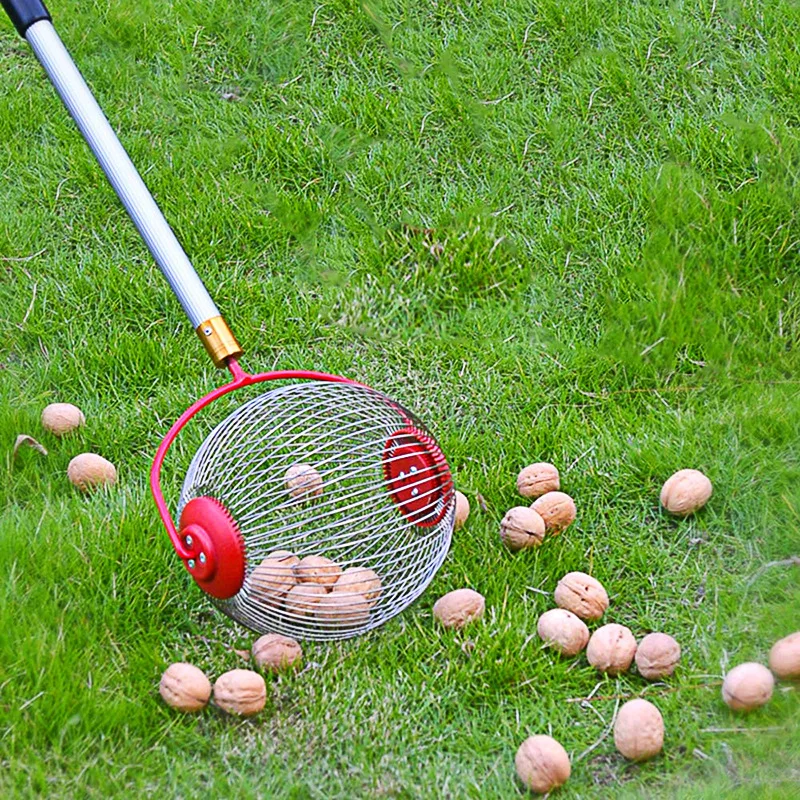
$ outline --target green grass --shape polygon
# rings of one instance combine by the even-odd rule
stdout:
[[[0,39],[0,427],[3,442],[0,532],[0,787],[4,796],[119,796],[491,798],[522,796],[513,771],[513,752],[526,735],[550,731],[573,756],[573,775],[558,797],[795,797],[800,779],[800,700],[795,686],[780,685],[768,707],[745,717],[728,712],[715,685],[729,665],[765,658],[772,641],[798,628],[800,572],[770,563],[800,554],[800,222],[800,50],[800,11],[794,2],[578,2],[574,0],[374,3],[189,0],[51,2],[58,29],[246,350],[245,367],[323,368],[368,382],[418,411],[436,433],[474,510],[432,586],[412,608],[372,635],[337,645],[307,645],[305,670],[270,682],[268,708],[252,721],[171,714],[156,694],[160,673],[172,660],[191,660],[212,676],[243,663],[236,653],[255,638],[217,614],[182,570],[160,525],[147,489],[148,464],[165,429],[192,399],[221,381],[27,46],[5,24]],[[559,576],[576,568],[602,579],[613,598],[608,620],[676,635],[686,655],[668,693],[631,675],[601,681],[583,659],[557,659],[531,637]],[[535,552],[510,555],[499,546],[498,522],[516,498],[516,471],[536,459],[554,461],[579,509],[576,525]],[[567,703],[594,691],[653,696],[668,725],[664,755],[642,765],[627,764],[605,737],[616,702]],[[716,489],[706,510],[685,522],[669,519],[658,509],[659,486],[676,468],[705,470]],[[444,591],[468,585],[487,597],[486,619],[455,636],[433,625],[431,605]],[[115,461],[121,481],[113,492],[79,497],[64,477],[69,458],[86,449]],[[78,403],[89,420],[81,434],[58,442],[40,429],[40,409],[52,400]],[[34,434],[51,452],[10,454],[17,433]]]

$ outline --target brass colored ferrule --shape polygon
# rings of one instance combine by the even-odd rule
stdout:
[[[225,368],[227,358],[240,356],[243,352],[241,347],[230,330],[227,324],[222,316],[216,316],[200,324],[196,329],[207,351],[217,368]]]

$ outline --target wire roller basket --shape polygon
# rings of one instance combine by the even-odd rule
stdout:
[[[411,413],[376,391],[357,384],[313,381],[277,387],[241,405],[213,430],[193,457],[183,484],[178,511],[182,533],[200,519],[207,528],[209,514],[227,515],[226,525],[234,524],[244,549],[244,572],[240,590],[231,596],[213,598],[223,612],[254,630],[280,633],[302,639],[338,639],[358,635],[376,627],[402,611],[426,589],[449,550],[454,521],[455,495],[448,467],[434,438]],[[197,557],[189,572],[202,567]]]

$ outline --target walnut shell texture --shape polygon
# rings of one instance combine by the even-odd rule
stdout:
[[[336,593],[332,592],[320,598],[314,609],[315,618],[325,627],[353,627],[365,624],[369,619],[370,610],[373,605],[362,595],[342,592]]]
[[[601,618],[609,606],[609,599],[606,590],[598,580],[583,572],[570,572],[563,576],[555,589],[554,598],[557,605],[561,608],[567,609],[582,619],[587,620],[596,620]]]
[[[328,593],[327,588],[323,585],[311,583],[302,583],[294,586],[289,590],[283,598],[284,606],[287,613],[304,617],[310,617],[314,615],[316,606],[322,596],[326,596]]]
[[[531,506],[544,520],[547,532],[552,535],[556,535],[562,532],[576,520],[576,508],[573,499],[568,495],[559,491],[551,491],[539,497]]]
[[[321,475],[312,465],[301,463],[290,466],[287,470],[285,476],[285,484],[291,496],[297,499],[307,500],[323,495],[323,480]]]
[[[275,605],[280,603],[285,595],[297,584],[297,578],[290,563],[282,557],[267,557],[253,570],[248,581],[254,595],[269,605]]]
[[[546,493],[560,490],[560,476],[556,467],[550,463],[540,462],[525,467],[519,474],[517,478],[517,489],[520,495],[529,498],[537,498]]]
[[[655,632],[647,635],[641,640],[636,650],[635,659],[638,670],[641,676],[649,680],[656,680],[668,677],[674,672],[680,659],[681,651],[679,644],[673,637],[663,633]]]
[[[262,669],[277,673],[299,666],[303,655],[301,646],[296,640],[279,634],[271,633],[260,637],[252,644],[252,653],[255,663]]]
[[[590,633],[585,623],[573,613],[565,609],[559,608],[549,610],[541,615],[537,624],[537,633],[541,639],[565,656],[575,656],[586,647],[590,637]]]
[[[628,670],[633,660],[637,647],[635,638],[630,630],[625,626],[614,623],[610,623],[599,628],[592,634],[587,647],[587,658],[590,664],[600,671],[613,676]]]
[[[769,701],[772,695],[774,686],[774,679],[772,673],[761,664],[753,662],[746,662],[735,667],[727,673],[723,681],[722,694],[724,702],[732,709],[738,711],[749,711],[764,705]]]
[[[162,675],[159,687],[159,694],[169,706],[181,711],[192,713],[202,710],[207,705],[212,689],[210,681],[200,669],[188,663],[178,662],[169,666]]]
[[[250,716],[256,714],[264,708],[266,701],[266,685],[263,677],[254,671],[241,669],[234,669],[219,676],[213,686],[213,697],[217,706],[228,713],[241,716]]]
[[[660,495],[660,501],[663,507],[670,513],[677,516],[684,517],[694,513],[705,505],[711,496],[713,489],[711,482],[702,472],[694,469],[684,469],[675,473],[664,483]]]
[[[638,762],[651,758],[662,751],[664,738],[664,725],[662,715],[653,704],[643,699],[635,699],[626,703],[620,708],[614,724],[614,740],[617,750],[627,759]]]
[[[329,589],[336,583],[342,573],[341,567],[332,560],[322,556],[309,555],[303,558],[294,568],[294,573],[298,581],[302,583],[314,583],[322,585]]]
[[[500,536],[503,543],[512,551],[516,551],[540,545],[544,539],[545,533],[545,523],[541,516],[533,508],[517,506],[509,510],[502,519],[500,527]]]
[[[485,598],[479,593],[469,588],[462,588],[448,593],[439,598],[433,606],[433,615],[441,624],[448,628],[459,629],[483,616],[485,609]]]
[[[800,679],[800,630],[777,641],[770,650],[769,663],[770,668],[777,677],[783,679]]]
[[[461,528],[466,522],[470,513],[470,504],[468,498],[461,492],[457,490],[455,493],[456,497],[455,519],[454,528],[457,530]]]
[[[73,458],[68,464],[67,473],[68,478],[72,484],[82,491],[86,492],[101,487],[114,485],[117,480],[117,471],[113,464],[99,455],[91,453],[83,453]]]
[[[75,430],[85,424],[85,416],[79,408],[69,403],[54,403],[46,406],[41,415],[42,426],[51,433],[57,436],[62,436]]]
[[[563,746],[554,739],[545,735],[536,735],[528,738],[520,746],[515,756],[515,766],[518,777],[527,788],[537,793],[544,794],[563,785],[570,778],[571,768],[569,757]]]
[[[369,568],[357,566],[345,569],[331,588],[333,593],[355,593],[364,597],[371,605],[375,604],[381,593],[381,582],[376,572]]]

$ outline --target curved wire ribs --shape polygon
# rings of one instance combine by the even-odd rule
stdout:
[[[236,520],[245,543],[247,563],[244,585],[232,599],[213,601],[228,615],[254,630],[281,633],[297,638],[322,640],[348,638],[375,628],[408,607],[427,587],[447,554],[453,529],[455,496],[448,472],[442,488],[432,490],[429,479],[437,467],[420,468],[406,486],[425,504],[413,515],[404,514],[392,494],[392,480],[387,477],[387,441],[407,427],[429,436],[424,426],[409,412],[376,391],[360,385],[314,381],[278,387],[243,404],[214,429],[193,457],[183,485],[178,512],[194,497],[212,496],[221,502]],[[286,601],[286,592],[297,584],[308,587],[302,567],[271,561],[254,573],[268,555],[285,550],[297,557],[324,556],[342,568],[363,567],[373,570],[381,580],[378,597],[336,589],[336,603],[328,599],[316,608],[321,594]],[[292,496],[285,480],[288,468],[306,463],[322,477],[321,495]]]

